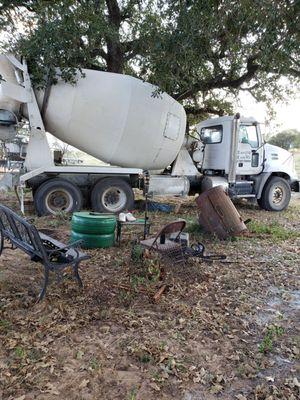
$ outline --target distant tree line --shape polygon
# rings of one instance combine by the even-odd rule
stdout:
[[[289,130],[285,130],[275,135],[268,139],[268,143],[281,147],[288,150],[295,148],[300,148],[300,131],[299,131],[295,129],[291,129]]]

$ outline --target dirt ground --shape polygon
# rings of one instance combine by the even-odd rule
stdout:
[[[0,400],[99,399],[149,400],[160,399],[207,400],[215,399],[266,400],[284,399],[291,400],[300,399],[299,356],[300,352],[299,319],[300,297],[299,285],[300,245],[300,200],[294,199],[288,210],[281,213],[271,213],[259,210],[255,205],[239,204],[238,209],[244,219],[251,218],[248,236],[222,242],[200,231],[197,225],[196,208],[193,198],[183,202],[177,214],[151,213],[152,233],[169,220],[185,218],[192,242],[202,241],[210,253],[226,254],[227,260],[208,263],[193,258],[186,267],[168,266],[155,257],[133,262],[130,257],[133,241],[142,235],[141,229],[126,229],[121,246],[108,249],[87,251],[92,258],[80,267],[85,289],[79,291],[68,269],[59,283],[53,275],[45,301],[35,303],[43,277],[42,265],[30,262],[27,256],[18,250],[4,250],[0,260]],[[51,229],[53,236],[67,242],[70,230],[70,222],[68,216],[35,218],[37,227]],[[2,203],[17,209],[14,197],[2,194],[0,199]],[[153,296],[165,283],[167,288],[156,303]]]

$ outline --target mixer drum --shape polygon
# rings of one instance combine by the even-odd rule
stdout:
[[[175,158],[182,144],[184,138],[186,122],[186,116],[183,107],[166,93],[159,93],[155,96],[156,87],[140,80],[129,76],[91,70],[83,70],[84,78],[79,75],[76,84],[72,85],[61,81],[51,87],[46,110],[44,116],[44,121],[47,131],[63,141],[107,163],[124,167],[133,167],[147,169],[162,169],[169,165]],[[38,92],[37,96],[40,108],[43,100],[44,93]]]
[[[15,137],[16,133],[16,126],[19,117],[20,103],[7,96],[3,92],[3,86],[2,82],[16,84],[18,84],[13,66],[12,65],[4,54],[0,55],[0,76],[1,80],[0,89],[0,140],[10,141]]]

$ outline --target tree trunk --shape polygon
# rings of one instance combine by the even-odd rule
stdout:
[[[119,73],[123,73],[124,69],[124,53],[122,49],[120,43],[108,40],[107,43],[107,60],[106,58],[107,66],[107,71],[110,72]]]
[[[106,3],[108,11],[108,19],[116,34],[112,37],[107,37],[106,41],[107,43],[107,60],[106,58],[107,66],[107,71],[117,73],[123,73],[124,67],[124,51],[122,48],[120,41],[120,28],[122,19],[120,10],[119,5],[117,0],[106,0]]]

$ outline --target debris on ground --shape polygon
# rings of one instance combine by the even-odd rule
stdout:
[[[299,398],[299,288],[296,277],[299,272],[300,250],[300,204],[295,202],[284,212],[270,213],[254,207],[238,206],[239,212],[244,219],[251,218],[253,222],[248,225],[250,236],[243,236],[221,241],[200,231],[194,201],[190,199],[183,203],[178,215],[156,212],[148,213],[155,233],[161,225],[178,218],[186,219],[191,242],[203,242],[213,254],[227,254],[227,259],[206,263],[196,258],[186,268],[164,265],[159,258],[147,257],[143,260],[131,261],[131,242],[141,238],[141,229],[126,230],[120,247],[86,251],[92,258],[80,267],[85,289],[80,292],[67,271],[60,285],[50,282],[51,288],[44,302],[35,305],[43,270],[17,250],[5,250],[0,259],[0,398],[4,400],[19,399],[25,400],[80,399],[141,399],[270,400],[295,400]],[[34,219],[38,228],[51,229],[58,240],[66,241],[70,230],[70,218],[60,215]],[[2,194],[1,201],[17,211],[17,207],[12,198]],[[162,291],[157,302],[153,297]]]

